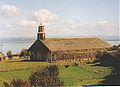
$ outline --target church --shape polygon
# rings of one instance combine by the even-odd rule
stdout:
[[[93,58],[95,57],[95,53],[98,51],[104,51],[110,48],[112,46],[106,42],[105,41],[98,38],[46,38],[45,35],[46,37],[44,30],[44,25],[40,24],[38,27],[37,39],[28,50],[29,51],[31,52],[30,60],[33,61],[42,61],[46,62],[46,61],[50,62],[48,61],[66,60],[70,60],[74,59],[74,60],[85,58]]]

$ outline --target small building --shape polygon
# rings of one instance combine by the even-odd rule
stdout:
[[[30,60],[35,61],[52,61],[61,60],[66,59],[64,60],[73,59],[90,58],[91,58],[95,57],[95,53],[96,51],[109,49],[112,46],[110,45],[106,42],[105,41],[98,38],[46,38],[45,35],[44,29],[44,25],[41,24],[38,28],[37,39],[29,49],[28,49],[31,53]]]

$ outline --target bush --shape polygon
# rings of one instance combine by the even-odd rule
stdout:
[[[79,64],[78,63],[74,63],[73,65],[74,67],[78,67]]]
[[[31,87],[30,83],[28,82],[30,81],[19,79],[13,79],[11,83],[9,84],[4,82],[4,86],[7,87]]]
[[[58,76],[59,72],[59,70],[57,66],[55,65],[52,65],[48,66],[42,69],[40,69],[35,72],[31,75],[29,79],[32,86],[39,86],[37,87],[42,86],[63,86],[63,83]]]
[[[113,45],[112,49],[114,50],[118,50],[119,48],[119,44],[118,46],[114,45]]]
[[[64,65],[66,69],[67,67],[68,69],[69,65]]]
[[[22,49],[19,55],[21,57],[25,57],[26,58],[30,56],[31,55],[29,51],[26,49]]]

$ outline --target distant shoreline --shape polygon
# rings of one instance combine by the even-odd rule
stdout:
[[[0,38],[0,43],[30,43],[35,41],[37,39],[35,38]],[[106,41],[120,41],[120,38],[111,38],[113,39],[107,38],[100,38],[103,39]],[[66,38],[73,38],[71,37],[63,37]],[[86,37],[80,37],[83,38],[88,38]],[[79,38],[77,37],[72,37],[75,38]],[[57,36],[56,38],[58,38]],[[55,37],[54,36],[54,38],[55,38]],[[60,37],[59,36],[59,38],[60,38]],[[61,38],[62,38],[62,37],[61,36]],[[90,38],[90,37],[89,36],[89,38]],[[91,38],[92,38],[92,37],[91,36]],[[93,38],[94,38],[94,37],[93,36]],[[96,38],[96,37],[95,36],[95,38]],[[99,37],[98,36],[98,38],[99,38]]]

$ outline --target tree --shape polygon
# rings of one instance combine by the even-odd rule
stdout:
[[[30,52],[26,49],[22,49],[19,55],[21,57],[29,58],[28,57],[30,56]]]
[[[118,50],[119,48],[119,44],[118,46],[114,45],[112,47],[113,50]]]
[[[7,57],[10,59],[12,59],[12,51],[10,49],[7,53]]]

